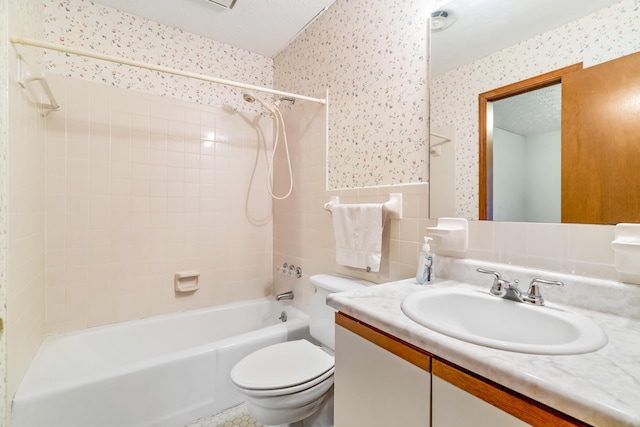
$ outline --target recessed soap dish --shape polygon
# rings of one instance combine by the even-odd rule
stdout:
[[[196,291],[199,287],[199,271],[193,270],[189,271],[184,271],[175,273],[174,284],[175,292],[191,292]]]

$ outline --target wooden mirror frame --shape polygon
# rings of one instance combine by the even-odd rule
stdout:
[[[479,94],[479,220],[493,220],[493,126],[487,126],[488,118],[493,122],[493,111],[491,103],[503,99],[561,83],[564,75],[583,69],[582,62],[531,78]]]

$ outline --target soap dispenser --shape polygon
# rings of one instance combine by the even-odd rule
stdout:
[[[435,278],[433,271],[433,258],[430,247],[429,242],[433,238],[429,237],[424,237],[425,242],[419,255],[418,263],[418,267],[416,275],[416,279],[417,283],[421,285],[426,284],[432,283]]]

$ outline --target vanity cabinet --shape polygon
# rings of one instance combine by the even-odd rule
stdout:
[[[335,392],[334,415],[336,427],[371,426],[451,427],[474,426],[508,427],[539,426],[569,427],[587,425],[564,414],[470,372],[460,368],[438,357],[342,313],[336,313],[336,331]]]
[[[475,425],[510,427],[522,427],[530,425],[508,413],[441,378],[434,373],[432,380],[432,427],[470,426]],[[450,379],[452,374],[458,379],[460,372],[445,372],[445,376]],[[434,368],[442,375],[443,373],[438,361],[434,361]],[[463,374],[465,383],[473,378],[468,378]],[[444,368],[453,369],[445,365]],[[488,390],[489,394],[495,390]]]
[[[546,426],[565,427],[588,426],[588,425],[509,389],[458,367],[444,360],[434,356],[432,363],[432,427],[451,427],[472,425],[498,427]]]
[[[346,316],[338,315],[336,319],[336,326],[334,394],[334,427],[352,427],[356,426],[379,427],[397,426],[428,427],[430,423],[430,391],[431,387],[430,356],[423,352],[405,345],[383,333]]]

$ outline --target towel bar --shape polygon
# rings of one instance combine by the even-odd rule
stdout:
[[[383,204],[384,211],[388,214],[390,218],[397,219],[402,219],[402,193],[391,193],[389,196],[389,200]],[[324,204],[324,209],[331,211],[334,205],[339,204],[339,196],[331,196],[330,201]]]

